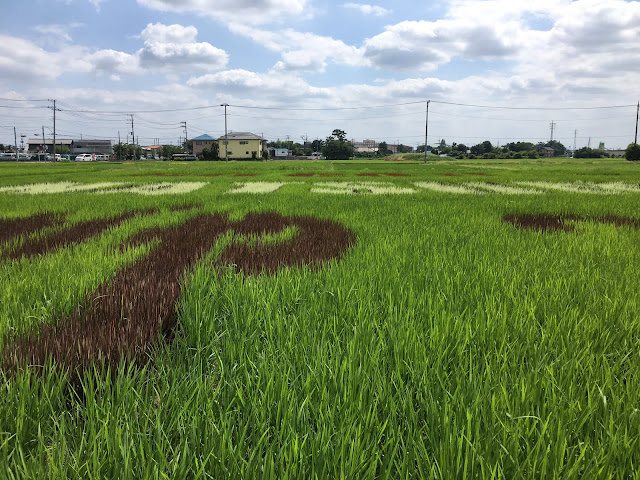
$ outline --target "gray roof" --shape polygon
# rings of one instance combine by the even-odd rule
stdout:
[[[37,144],[38,145],[53,145],[53,139],[49,138],[45,138],[44,143],[42,137],[39,138],[30,138],[27,143],[31,145]],[[56,138],[56,145],[71,145],[74,141],[70,139],[66,139]]]
[[[254,139],[263,140],[263,138],[254,134],[250,132],[229,132],[227,136],[221,136],[218,140],[230,139],[233,140],[252,140]]]

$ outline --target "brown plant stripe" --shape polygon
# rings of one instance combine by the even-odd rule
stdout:
[[[18,259],[22,257],[31,257],[37,255],[43,255],[54,250],[79,243],[102,232],[104,230],[116,226],[138,214],[151,214],[156,210],[146,210],[141,212],[133,211],[127,212],[116,217],[104,219],[97,219],[80,222],[70,227],[43,237],[34,239],[29,238],[25,238],[22,244],[18,249],[4,253],[3,258]]]
[[[219,262],[223,264],[235,265],[236,271],[247,273],[273,273],[282,267],[306,265],[318,266],[323,262],[334,258],[339,259],[342,253],[348,249],[355,241],[355,234],[340,224],[334,221],[307,216],[284,217],[277,213],[248,214],[242,221],[233,223],[231,227],[236,233],[249,234],[275,233],[289,226],[295,226],[299,233],[293,238],[281,243],[271,244],[260,242],[253,246],[242,244],[233,244],[226,247],[222,253]]]
[[[157,228],[146,231],[132,239],[130,243],[135,244],[157,237],[161,244],[137,263],[120,271],[114,279],[105,283],[94,292],[68,317],[64,316],[55,324],[41,326],[37,333],[31,333],[5,342],[3,353],[3,363],[6,370],[13,371],[26,363],[30,365],[43,365],[49,357],[56,363],[76,372],[96,361],[116,366],[122,356],[132,359],[141,354],[165,332],[171,331],[176,321],[175,303],[180,293],[180,282],[186,270],[211,248],[216,238],[227,229],[226,218],[221,215],[200,215],[180,225],[162,230]]]
[[[599,217],[587,217],[570,214],[525,214],[504,214],[503,221],[511,224],[519,228],[534,229],[545,231],[550,230],[570,232],[575,230],[575,224],[566,222],[590,221],[590,222],[610,224],[617,226],[627,226],[636,229],[640,229],[640,219],[611,215],[607,215]]]
[[[0,219],[0,243],[6,242],[18,236],[34,232],[43,228],[52,226],[61,222],[61,217],[58,215],[50,213],[31,215],[30,217],[13,219]]]
[[[113,280],[106,282],[90,295],[71,315],[60,318],[58,322],[40,327],[39,331],[3,339],[2,368],[11,373],[25,365],[44,365],[48,358],[71,370],[75,378],[85,368],[94,362],[115,366],[124,357],[130,360],[145,361],[148,357],[147,350],[163,336],[170,337],[177,320],[176,303],[180,295],[180,283],[187,271],[212,248],[218,237],[229,230],[245,235],[281,232],[285,227],[295,225],[299,235],[280,244],[268,245],[260,241],[252,247],[245,245],[231,245],[225,249],[218,263],[235,265],[237,271],[249,273],[266,272],[273,273],[281,266],[308,264],[317,266],[323,261],[338,257],[356,240],[353,233],[336,222],[308,217],[285,217],[276,213],[248,214],[242,221],[229,222],[223,214],[201,214],[179,225],[164,229],[154,228],[135,235],[126,243],[135,245],[157,238],[161,243],[144,258],[119,272]]]

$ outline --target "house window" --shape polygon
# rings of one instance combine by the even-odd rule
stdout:
[[[247,156],[249,153],[249,151],[246,151]]]
[[[248,143],[248,141],[240,141],[239,143],[242,145],[247,145]]]
[[[196,141],[196,145],[200,146],[201,144],[202,146],[202,142],[200,141]]]

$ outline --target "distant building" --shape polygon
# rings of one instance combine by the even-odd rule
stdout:
[[[554,149],[551,147],[543,146],[538,149],[538,153],[540,157],[549,158],[555,157],[554,156]]]
[[[357,153],[365,153],[363,152],[372,153],[376,153],[378,150],[378,144],[375,140],[369,139],[365,139],[361,142],[352,142],[354,148]]]
[[[38,153],[42,152],[53,153],[53,139],[32,138],[28,139],[27,146],[27,150],[32,153]],[[67,146],[71,152],[71,146],[74,140],[68,139],[64,139],[56,138],[56,146]]]
[[[204,148],[211,149],[212,145],[218,141],[214,138],[207,134],[204,134],[199,136],[192,139],[193,145],[193,155],[197,156],[201,156]]]
[[[263,150],[264,150],[266,141],[261,137],[249,132],[232,132],[225,136],[221,136],[218,140],[219,148],[219,155],[222,160],[228,156],[229,159],[261,159]]]
[[[113,153],[111,140],[85,139],[60,139],[56,138],[56,147],[61,146],[65,146],[69,149],[69,153],[76,155],[85,153],[92,154],[109,154]],[[33,138],[28,140],[28,151],[33,153],[42,152],[53,153],[53,139],[43,139]]]
[[[406,153],[413,153],[414,149],[415,148],[406,145],[400,144],[401,145],[392,144],[388,144],[387,147],[393,154],[400,153],[399,151],[399,147],[402,146],[405,150]]]
[[[141,147],[146,157],[146,158],[151,159],[156,157],[160,157],[162,150],[163,147],[160,145],[152,145],[150,146],[145,146]]]
[[[625,157],[626,151],[625,149],[606,149],[605,152],[607,154],[612,158],[620,158]]]
[[[286,148],[278,148],[272,147],[270,148],[269,149],[269,154],[271,158],[285,158],[289,156],[289,150]]]
[[[110,140],[84,139],[73,140],[71,145],[70,152],[72,154],[82,154],[86,153],[93,154],[109,154],[113,153],[112,145]]]

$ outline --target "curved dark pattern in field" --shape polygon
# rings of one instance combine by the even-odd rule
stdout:
[[[283,266],[310,265],[316,266],[333,258],[339,259],[342,253],[355,243],[355,234],[340,224],[331,220],[323,219],[307,216],[285,217],[277,213],[250,213],[242,221],[233,223],[230,228],[239,234],[252,234],[275,233],[281,231],[288,226],[295,226],[298,231],[298,235],[291,239],[281,243],[267,244],[260,242],[251,247],[245,244],[233,244],[226,247],[222,253],[219,262],[225,264],[231,264],[235,266],[237,272],[252,273],[268,272],[273,273]]]
[[[20,235],[31,233],[46,227],[56,225],[61,223],[62,217],[56,214],[50,213],[43,213],[24,218],[8,219],[0,219],[0,243],[6,242]]]
[[[142,211],[133,211],[127,212],[116,217],[104,219],[97,219],[80,222],[70,227],[43,237],[35,239],[25,238],[21,246],[13,251],[5,252],[1,258],[16,259],[23,257],[28,258],[37,255],[43,255],[56,249],[80,243],[85,240],[96,235],[109,228],[120,225],[123,222],[134,217],[138,214],[152,214],[156,210],[151,209]],[[35,225],[38,225],[30,220],[35,217],[29,217],[25,223]],[[29,233],[43,227],[28,230],[22,233]]]
[[[569,232],[575,230],[575,225],[569,222],[587,221],[591,222],[611,224],[617,226],[627,226],[636,229],[640,229],[640,219],[610,215],[598,217],[587,217],[569,214],[565,215],[561,214],[523,214],[504,214],[503,221],[511,224],[519,228],[535,229],[543,231],[552,230]]]
[[[285,217],[276,213],[248,214],[242,221],[229,222],[225,214],[205,214],[192,218],[179,225],[165,229],[155,228],[140,233],[129,240],[130,246],[158,238],[161,244],[144,258],[119,272],[115,279],[106,282],[94,292],[68,317],[63,316],[57,323],[42,326],[36,334],[32,332],[18,337],[4,340],[2,364],[5,370],[11,372],[25,365],[44,365],[49,358],[70,370],[74,380],[84,368],[95,362],[115,366],[123,356],[129,360],[143,361],[148,358],[147,351],[161,336],[170,337],[177,322],[175,305],[180,295],[180,283],[186,271],[211,249],[219,236],[230,230],[243,234],[277,233],[288,226],[295,226],[300,234],[280,244],[268,245],[260,241],[253,247],[245,245],[230,245],[224,250],[217,264],[233,264],[237,271],[249,273],[265,272],[272,273],[282,266],[309,264],[317,266],[322,262],[340,256],[342,252],[355,242],[355,234],[336,222],[308,217]]]

